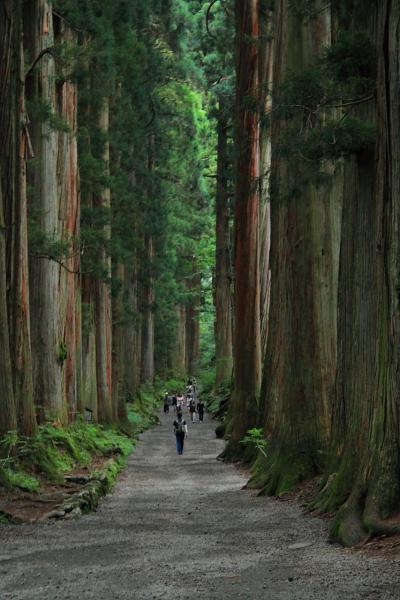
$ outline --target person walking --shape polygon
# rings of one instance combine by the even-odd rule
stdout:
[[[180,391],[179,394],[177,396],[177,413],[180,412],[182,412],[184,407],[184,397],[182,393]]]
[[[196,405],[194,400],[193,397],[190,401],[189,406],[189,410],[192,423],[194,422],[195,418],[196,409]]]
[[[204,404],[203,400],[200,399],[197,405],[197,410],[199,417],[199,422],[202,423],[203,423],[204,417],[205,404]]]
[[[168,414],[169,412],[169,408],[168,393],[166,392],[164,396],[164,414]]]
[[[182,412],[179,411],[176,418],[173,423],[176,440],[176,448],[179,455],[183,455],[184,443],[185,437],[187,437],[187,426],[186,422],[183,418]]]
[[[177,412],[177,397],[175,392],[172,398],[172,401],[173,411],[175,415]]]

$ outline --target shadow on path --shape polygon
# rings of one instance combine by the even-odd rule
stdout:
[[[85,599],[97,600],[128,599],[190,599],[347,600],[398,600],[400,596],[400,579],[398,564],[350,552],[326,543],[325,524],[317,519],[304,517],[295,506],[272,499],[258,498],[253,492],[240,490],[246,480],[234,467],[215,461],[224,444],[214,437],[214,422],[191,424],[188,416],[189,435],[183,456],[177,456],[172,426],[174,415],[162,416],[161,425],[144,434],[112,494],[103,501],[98,511],[77,520],[0,528],[0,599],[30,600]]]

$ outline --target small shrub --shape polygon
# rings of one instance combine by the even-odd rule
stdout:
[[[258,451],[265,457],[267,457],[267,452],[268,442],[264,435],[263,429],[254,427],[246,431],[246,435],[241,439],[240,443],[250,447],[254,448]]]

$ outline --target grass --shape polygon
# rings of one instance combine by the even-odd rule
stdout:
[[[0,484],[7,488],[18,488],[32,492],[40,490],[41,480],[60,483],[64,480],[64,475],[77,467],[89,465],[95,456],[104,456],[119,455],[125,457],[131,452],[134,446],[134,440],[115,429],[104,428],[100,425],[79,421],[69,426],[63,428],[48,424],[40,426],[36,434],[30,438],[17,437],[13,439],[13,446],[7,448],[7,457],[0,460]],[[2,444],[4,449],[4,439]]]
[[[118,429],[80,420],[64,428],[51,423],[41,425],[34,436],[29,438],[18,436],[16,432],[10,432],[0,440],[0,485],[8,489],[16,488],[30,492],[40,492],[41,484],[46,481],[60,483],[64,482],[64,475],[79,467],[89,466],[96,456],[113,457],[113,461],[107,462],[106,473],[110,487],[135,445],[135,436],[158,422],[158,415],[161,400],[166,390],[183,389],[184,380],[172,378],[167,381],[157,379],[153,385],[143,385],[134,401],[128,404],[128,426]]]

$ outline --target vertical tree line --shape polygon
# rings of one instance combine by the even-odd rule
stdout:
[[[126,402],[135,398],[142,384],[151,385],[156,376],[192,373],[198,368],[202,249],[197,249],[200,237],[210,235],[210,194],[203,161],[212,145],[205,108],[206,97],[188,46],[194,21],[184,2],[176,0],[103,3],[97,0],[81,2],[73,0],[0,1],[1,20],[0,93],[0,131],[3,142],[0,154],[0,370],[0,434],[15,430],[31,435],[37,424],[50,420],[65,425],[89,410],[101,424],[126,421]]]
[[[337,511],[332,530],[333,537],[351,545],[371,535],[398,532],[400,525],[388,517],[396,513],[400,498],[399,445],[398,337],[399,333],[398,266],[399,157],[398,72],[400,6],[396,3],[346,2],[237,0],[236,5],[236,136],[236,194],[235,198],[233,391],[226,424],[228,455],[244,455],[253,462],[252,484],[269,493],[283,493],[304,480],[318,476],[313,507],[322,511]],[[262,428],[267,444],[266,456],[238,443],[252,426]]]

